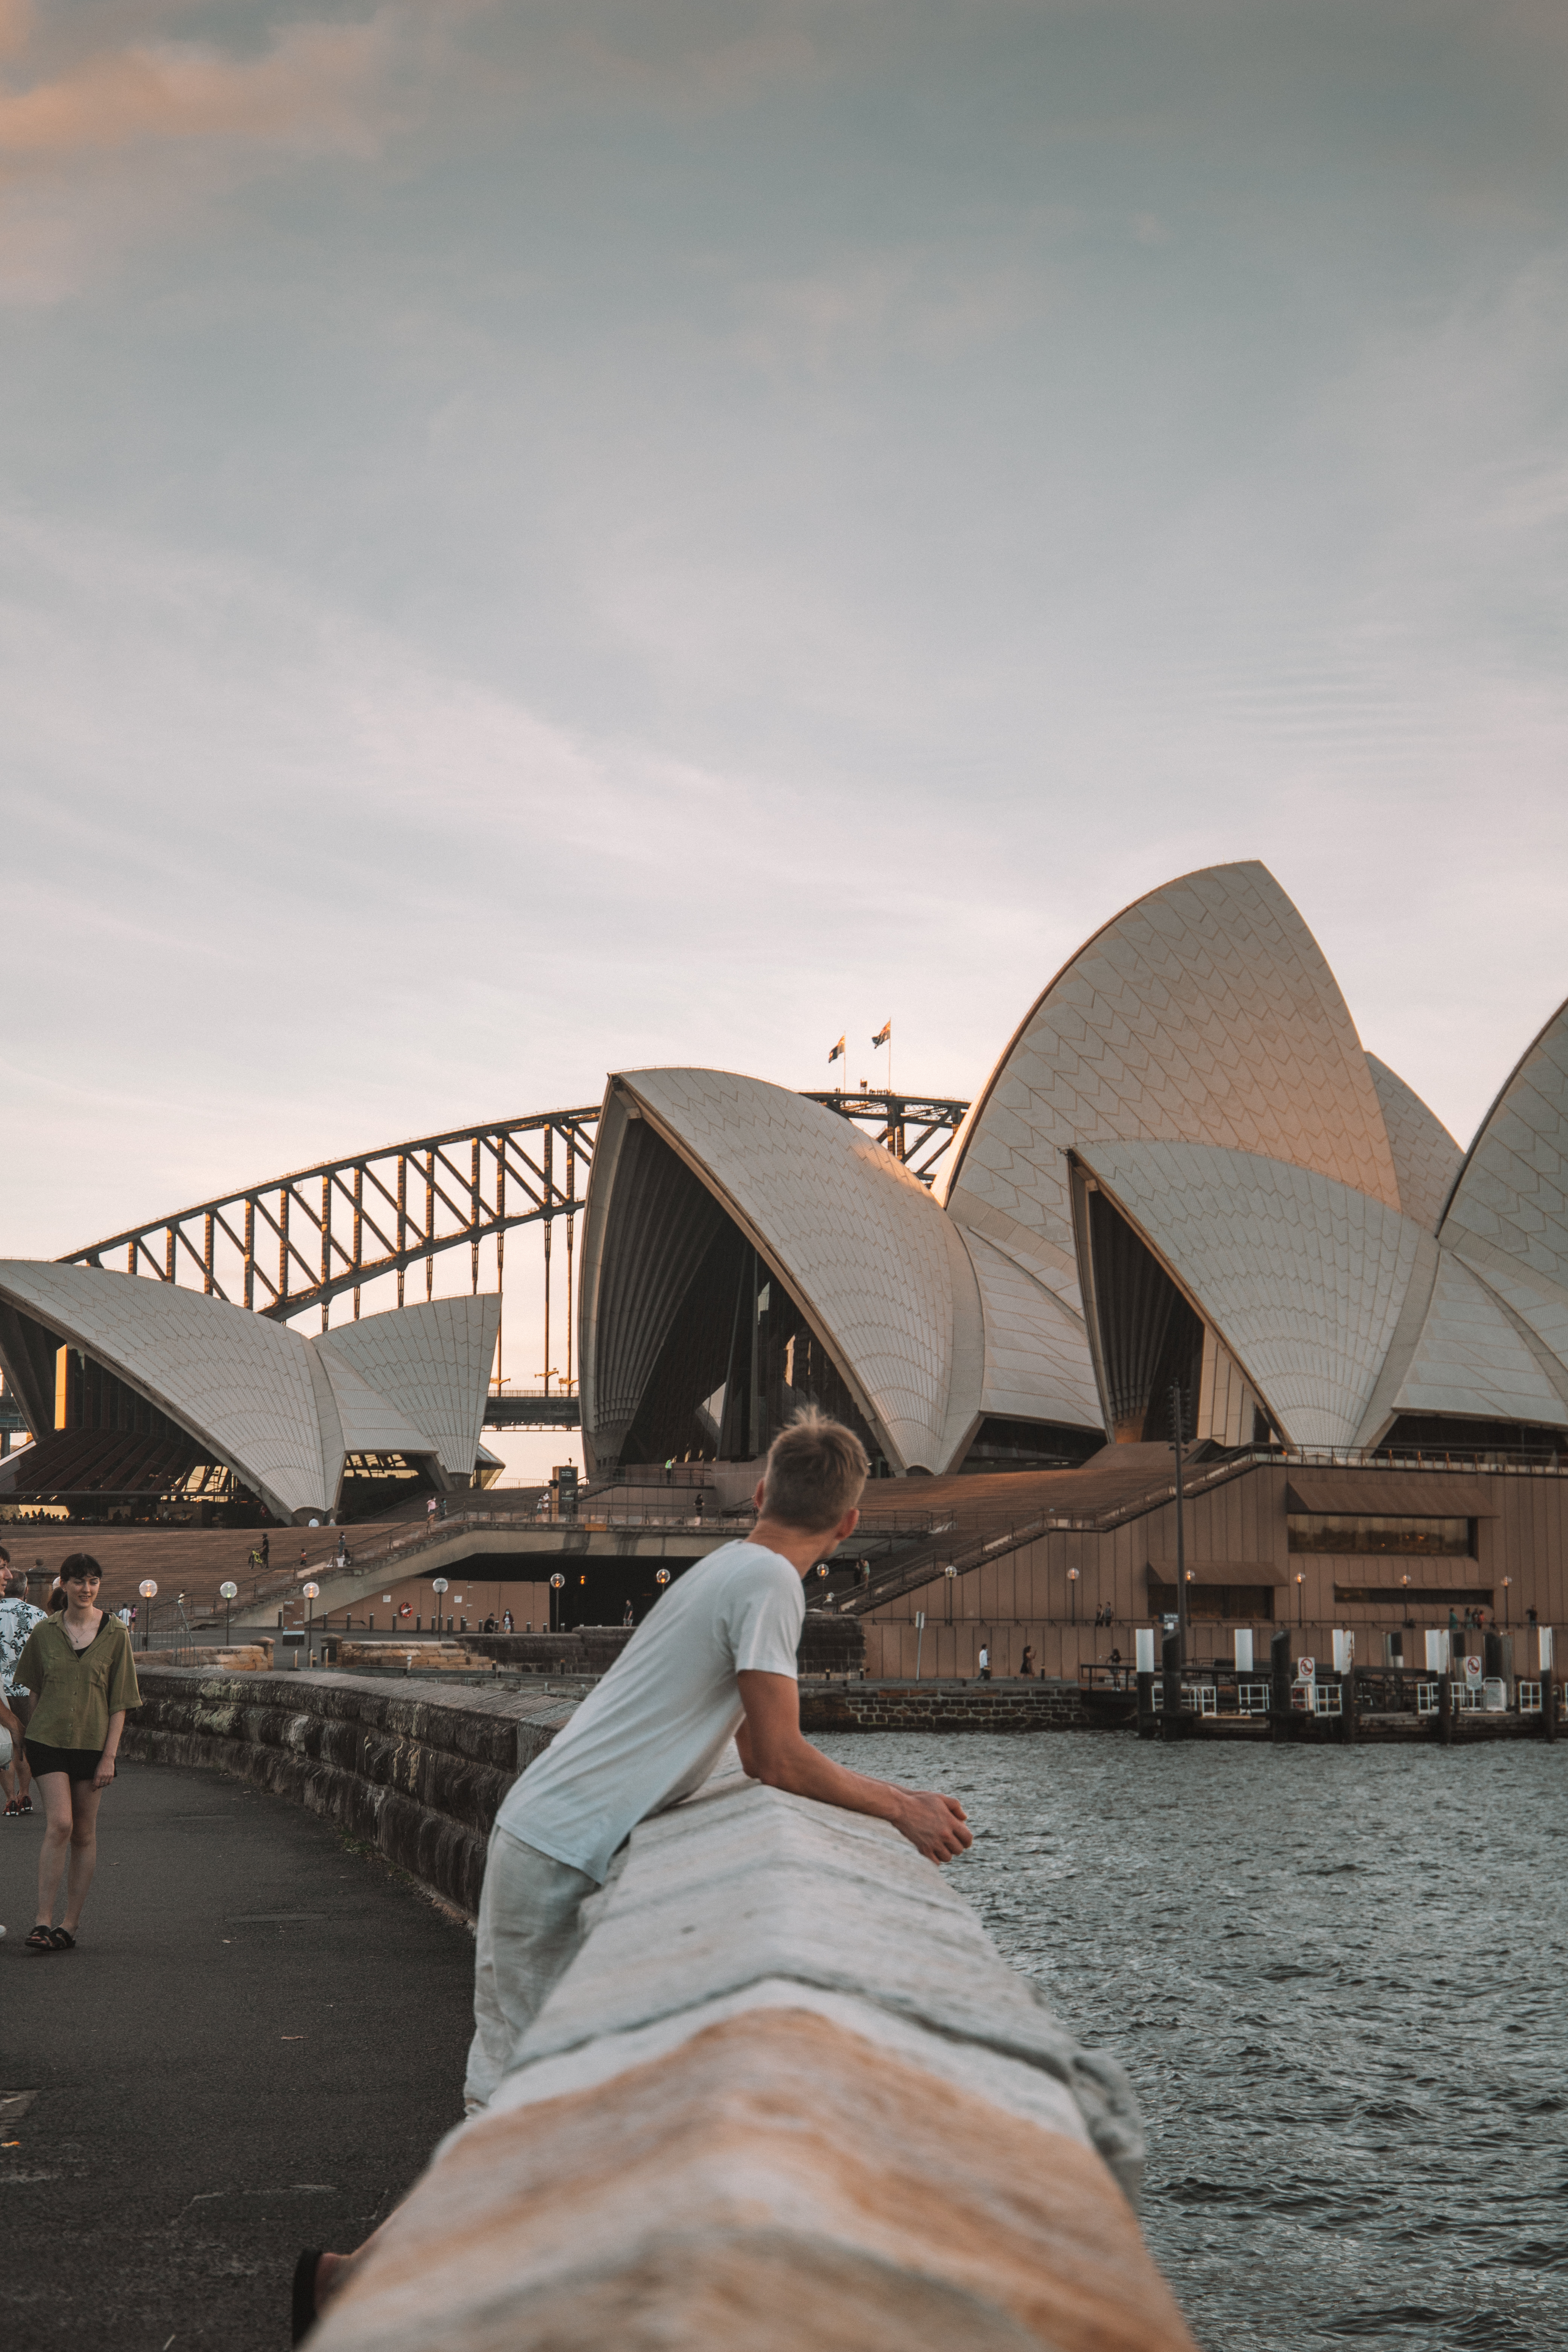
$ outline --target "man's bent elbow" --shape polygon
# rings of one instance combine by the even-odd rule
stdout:
[[[763,1785],[789,1793],[799,1792],[803,1785],[800,1759],[788,1750],[759,1749],[754,1748],[746,1768],[750,1777]]]

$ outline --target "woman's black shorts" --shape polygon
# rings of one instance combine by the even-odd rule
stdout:
[[[25,1739],[25,1750],[31,1773],[36,1777],[53,1772],[66,1772],[72,1782],[90,1781],[98,1773],[101,1752],[52,1747],[28,1738]]]

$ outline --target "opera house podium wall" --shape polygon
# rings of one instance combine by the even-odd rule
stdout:
[[[1477,1610],[1515,1637],[1521,1671],[1534,1653],[1528,1624],[1568,1622],[1568,1475],[1549,1471],[1302,1465],[1263,1457],[1192,1465],[1184,1508],[1192,1655],[1230,1658],[1236,1629],[1251,1627],[1261,1660],[1276,1625],[1289,1626],[1304,1653],[1328,1657],[1333,1628],[1355,1631],[1361,1664],[1391,1664],[1395,1642],[1407,1664],[1422,1661],[1422,1633]],[[1081,1664],[1132,1659],[1132,1630],[1175,1610],[1176,1512],[1168,1452],[1143,1446],[1110,1449],[1080,1473],[1005,1480],[909,1482],[901,1496],[930,1484],[934,1516],[951,1523],[925,1555],[990,1553],[953,1579],[912,1566],[896,1578],[893,1597],[848,1602],[864,1622],[868,1676],[974,1676],[984,1644],[997,1675],[1016,1673],[1026,1644],[1035,1672],[1075,1677]],[[967,1503],[964,1489],[980,1486],[1017,1490]],[[1031,1537],[1022,1531],[1046,1517],[1067,1523]],[[878,1503],[871,1501],[865,1526],[875,1532]],[[1116,1455],[1142,1457],[1119,1467]]]

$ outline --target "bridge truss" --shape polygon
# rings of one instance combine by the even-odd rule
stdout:
[[[468,1248],[471,1287],[478,1291],[481,1244],[495,1244],[497,1288],[504,1293],[505,1238],[515,1227],[538,1226],[542,1241],[544,1307],[544,1397],[572,1394],[574,1220],[583,1208],[599,1115],[597,1104],[491,1122],[410,1139],[294,1171],[132,1227],[68,1255],[60,1263],[103,1266],[195,1288],[282,1321],[318,1309],[327,1329],[333,1299],[351,1295],[356,1320],[364,1286],[395,1276],[397,1305],[405,1305],[406,1278],[423,1265],[425,1297],[434,1296],[434,1259],[449,1249]],[[964,1101],[856,1089],[809,1097],[865,1128],[929,1185],[968,1107]],[[566,1336],[563,1370],[551,1365],[552,1234],[565,1219]],[[506,1425],[528,1425],[510,1413]]]

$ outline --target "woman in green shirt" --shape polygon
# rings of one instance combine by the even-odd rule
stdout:
[[[115,1778],[116,1757],[127,1710],[141,1704],[129,1634],[117,1617],[95,1606],[102,1572],[95,1559],[79,1552],[66,1559],[47,1622],[34,1627],[16,1666],[16,1678],[36,1695],[26,1738],[26,1756],[45,1813],[45,1833],[39,1866],[37,1921],[26,1944],[34,1952],[70,1951],[96,1862],[96,1820],[101,1793]],[[51,1925],[63,1875],[68,1883],[62,1925]]]

